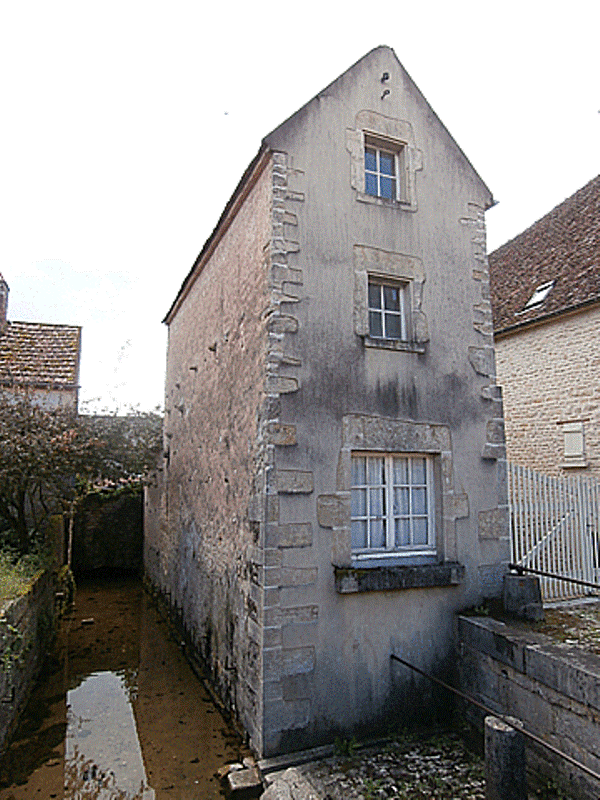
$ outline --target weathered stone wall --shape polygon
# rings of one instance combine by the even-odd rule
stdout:
[[[577,648],[553,642],[541,634],[513,627],[489,618],[460,617],[458,623],[459,675],[462,690],[495,712],[515,717],[523,721],[525,728],[562,752],[600,774],[600,657]],[[528,769],[534,782],[542,785],[545,779],[560,783],[566,796],[575,800],[586,800],[600,795],[600,784],[568,763],[541,747],[527,742]],[[472,705],[466,704],[465,711],[470,720],[483,730],[483,713]]]
[[[423,688],[402,670],[390,668],[390,652],[398,652],[422,668],[443,673],[451,662],[453,613],[498,593],[509,554],[501,399],[496,385],[483,212],[490,194],[388,48],[378,48],[357,73],[351,70],[265,140],[273,155],[258,178],[251,169],[201,258],[198,278],[186,284],[169,319],[165,441],[166,459],[147,493],[146,568],[151,580],[171,599],[227,702],[234,707],[261,756],[299,749],[343,735],[371,733],[395,716],[407,716],[409,692],[424,706]],[[339,574],[355,567],[350,545],[350,461],[353,451],[427,453],[435,467],[436,549],[427,565],[399,565],[400,553],[384,582]],[[411,281],[413,340],[405,348],[386,347],[364,336],[364,291],[368,271]],[[365,126],[406,137],[409,202],[386,204],[361,192],[360,149]],[[381,75],[390,77],[382,97]],[[419,573],[408,581],[406,568]]]
[[[74,523],[72,559],[72,569],[75,574],[103,570],[143,572],[143,513],[142,492],[121,491],[114,494],[92,494],[87,496],[78,510]]]
[[[503,387],[508,460],[551,475],[565,474],[563,453],[564,439],[561,423],[583,420],[587,468],[574,470],[600,478],[600,386],[598,382],[598,340],[600,336],[600,308],[595,307],[499,338],[496,343],[497,380]]]
[[[258,483],[262,478],[267,457],[262,437],[269,301],[267,274],[271,237],[271,165],[267,164],[215,247],[169,326],[165,428],[165,459],[154,483],[147,489],[146,568],[149,578],[168,598],[212,674],[212,678],[226,703],[238,712],[258,751],[261,747],[261,718],[260,669],[262,661],[262,595],[256,583],[258,532],[247,514]]]
[[[54,630],[54,587],[53,578],[50,572],[44,572],[34,583],[26,595],[4,603],[0,612],[0,752],[4,747],[13,727],[27,699],[35,678],[44,658]]]
[[[369,734],[395,716],[406,718],[410,691],[423,702],[423,691],[404,670],[390,668],[390,652],[398,652],[425,670],[444,672],[451,662],[453,611],[499,593],[508,553],[508,540],[501,396],[496,386],[483,209],[490,198],[395,59],[382,47],[359,77],[349,72],[266,139],[278,165],[282,225],[271,261],[295,276],[286,288],[278,330],[275,389],[280,394],[271,423],[281,434],[274,443],[273,470],[260,505],[270,512],[260,523],[265,543],[265,568],[261,573],[265,597],[264,748],[268,754],[305,747],[342,735]],[[350,457],[358,451],[432,453],[438,472],[437,560],[452,567],[437,570],[424,566],[415,580],[406,578],[409,567],[393,566],[399,572],[366,580],[362,569],[354,573],[350,544]],[[364,337],[364,287],[368,271],[411,279],[414,340],[405,349],[381,347]],[[361,127],[407,138],[410,202],[398,207],[361,193]],[[390,93],[382,98],[381,75],[388,73]]]

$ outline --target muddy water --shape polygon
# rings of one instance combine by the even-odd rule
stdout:
[[[76,800],[196,800],[223,797],[216,772],[220,766],[248,755],[235,733],[230,729],[168,633],[167,627],[138,581],[128,580],[114,582],[79,582],[73,610],[63,620],[56,651],[36,688],[20,725],[0,767],[0,800],[45,800],[49,798]]]

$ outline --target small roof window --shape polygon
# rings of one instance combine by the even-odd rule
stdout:
[[[541,305],[546,299],[555,283],[554,279],[537,287],[524,307],[523,311],[526,311],[534,307]]]

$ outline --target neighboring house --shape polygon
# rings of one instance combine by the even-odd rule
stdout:
[[[304,748],[343,735],[373,733],[391,719],[424,719],[431,710],[431,687],[389,659],[392,652],[437,675],[452,667],[454,613],[500,593],[508,552],[502,412],[495,374],[483,212],[493,203],[492,195],[389,48],[373,50],[264,139],[169,310],[164,463],[147,497],[145,560],[148,577],[175,609],[226,703],[243,723],[258,754],[273,754]]]
[[[41,404],[49,408],[62,407],[78,408],[80,350],[81,346],[81,327],[41,323],[7,321],[7,312],[9,287],[0,273],[0,391],[27,390]]]
[[[508,459],[517,463],[548,474],[558,475],[576,472],[600,477],[600,179],[599,175],[521,234],[498,249],[489,256],[498,382],[503,388]]]

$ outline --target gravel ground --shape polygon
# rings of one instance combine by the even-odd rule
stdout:
[[[441,800],[449,797],[455,800],[483,800],[485,796],[484,765],[482,760],[467,750],[461,738],[454,732],[423,737],[404,735],[378,746],[362,748],[354,754],[349,746],[349,753],[297,768],[315,788],[321,800],[376,800],[393,797],[399,800]]]

